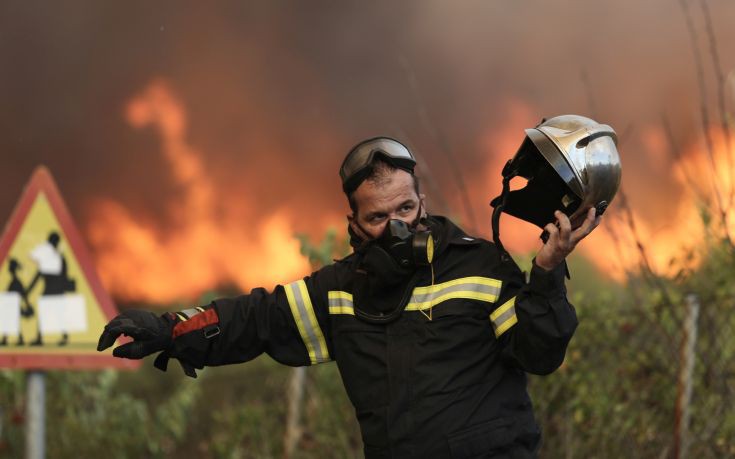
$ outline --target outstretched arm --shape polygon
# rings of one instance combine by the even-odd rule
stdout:
[[[265,352],[277,361],[292,366],[303,366],[331,360],[326,295],[333,273],[328,266],[309,277],[283,286],[278,286],[270,294],[260,287],[249,294],[238,297],[216,300],[207,306],[159,316],[151,312],[135,310],[123,312],[106,326],[100,338],[98,350],[103,350],[113,345],[120,335],[131,336],[133,341],[113,349],[113,356],[137,359],[162,351],[156,361],[156,366],[165,369],[168,358],[178,358],[188,375],[193,375],[195,368],[248,361]]]

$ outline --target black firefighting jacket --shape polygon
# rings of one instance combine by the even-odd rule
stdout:
[[[433,235],[437,241],[433,266],[434,280],[428,270],[422,274],[400,319],[386,325],[369,324],[355,317],[351,293],[355,255],[334,263],[301,280],[275,288],[272,294],[260,288],[238,298],[216,300],[208,309],[177,325],[174,356],[197,367],[245,362],[265,352],[283,365],[300,366],[336,361],[359,422],[367,458],[432,458],[533,457],[540,443],[540,433],[526,389],[526,373],[547,374],[559,367],[577,324],[576,313],[566,298],[562,266],[549,273],[534,265],[528,282],[513,260],[503,260],[492,242],[468,236],[445,217],[432,217],[441,229]]]

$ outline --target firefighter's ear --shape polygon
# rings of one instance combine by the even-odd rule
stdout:
[[[347,214],[346,217],[348,224],[348,228],[353,232],[355,232],[355,218],[354,214]]]
[[[365,234],[365,233],[360,227],[356,220],[356,216],[353,214],[347,215],[348,225],[348,230],[351,236],[361,240],[367,240],[371,239],[369,235]]]

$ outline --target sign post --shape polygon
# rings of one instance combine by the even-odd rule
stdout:
[[[45,456],[45,374],[41,371],[29,371],[27,374],[27,396],[26,417],[27,421],[26,434],[26,459],[43,459]]]

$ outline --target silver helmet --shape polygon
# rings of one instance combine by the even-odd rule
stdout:
[[[503,170],[503,193],[490,203],[495,209],[493,217],[494,235],[500,212],[504,212],[543,227],[554,220],[553,214],[555,210],[561,210],[570,217],[573,229],[581,225],[590,207],[595,207],[598,215],[602,214],[613,199],[620,185],[622,171],[617,146],[616,132],[609,126],[579,115],[562,115],[544,121],[534,128],[525,130],[526,136],[516,155],[508,162]],[[509,191],[509,181],[517,175],[529,180],[525,187],[519,190]]]

